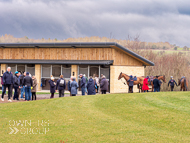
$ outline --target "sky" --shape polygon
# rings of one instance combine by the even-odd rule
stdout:
[[[190,32],[190,0],[0,0],[0,35],[10,34],[17,38],[27,36],[28,38],[39,39],[43,38],[47,39],[49,38],[54,39],[56,38],[61,40],[63,39],[72,38],[97,36],[120,39],[128,39],[128,36],[133,37],[139,35],[141,41],[150,42],[167,42],[181,46],[186,46],[190,47],[190,42],[189,38]]]

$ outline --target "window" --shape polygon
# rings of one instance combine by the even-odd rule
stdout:
[[[87,78],[88,76],[88,65],[79,65],[79,74],[83,74],[84,75],[85,74]]]
[[[52,65],[52,74],[53,76],[58,78],[61,74],[61,65]]]
[[[26,67],[26,71],[30,73],[31,75],[35,75],[35,65],[33,64],[28,64]]]
[[[110,73],[109,69],[110,71],[110,67],[108,66],[101,66],[100,69],[100,74],[102,74],[106,76],[106,79],[109,79]]]
[[[69,65],[62,65],[62,73],[65,79],[66,78],[70,78],[71,74],[71,66]]]
[[[99,76],[99,66],[90,66],[90,76],[92,76],[94,78],[98,76]]]
[[[25,65],[22,65],[18,64],[17,67],[17,71],[19,71],[24,72],[25,70]]]
[[[51,75],[51,65],[42,65],[42,77],[50,77]]]

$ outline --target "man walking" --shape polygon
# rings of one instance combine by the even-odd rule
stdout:
[[[85,77],[81,74],[80,73],[81,82],[80,83],[82,94],[83,95],[85,95],[85,87],[86,81]]]
[[[66,83],[64,79],[63,80],[63,75],[60,75],[60,79],[58,81],[57,79],[56,90],[58,89],[59,91],[59,97],[64,97],[64,91],[66,87]]]
[[[177,84],[175,80],[174,81],[173,76],[171,76],[171,78],[169,82],[168,83],[168,88],[170,83],[171,91],[173,91],[174,87],[174,83],[175,83],[177,87]]]
[[[12,88],[11,87],[13,83],[13,76],[11,72],[11,67],[8,67],[7,70],[3,75],[4,91],[3,89],[1,100],[4,101],[4,96],[7,86],[8,88],[8,101],[11,102],[13,101],[9,98],[11,98],[11,92]]]
[[[24,76],[23,84],[25,87],[25,100],[29,101],[30,99],[31,101],[31,87],[33,86],[33,82],[31,77],[29,76],[29,72],[27,72],[25,78]]]
[[[156,76],[156,77],[153,81],[154,88],[154,92],[160,92],[160,81],[158,80],[158,76]]]

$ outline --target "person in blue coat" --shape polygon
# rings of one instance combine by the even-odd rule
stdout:
[[[51,78],[49,81],[50,87],[50,91],[51,95],[50,98],[54,98],[54,96],[56,84],[54,80],[54,77],[52,75]]]
[[[133,89],[134,81],[133,76],[131,75],[129,80],[126,82],[129,82],[129,93],[133,93]]]
[[[82,75],[84,74],[80,74],[81,81],[80,84],[82,92],[82,95],[85,95],[85,90],[86,78]]]
[[[174,80],[172,75],[170,81],[168,82],[168,87],[170,85],[171,89],[172,92],[174,88],[174,86],[176,84],[176,86],[178,86],[175,80]],[[175,83],[175,84],[174,83]]]
[[[90,78],[87,84],[88,95],[95,95],[96,93],[95,89],[97,89],[94,87],[97,87],[96,81],[92,79],[92,76],[90,76]]]
[[[78,88],[79,88],[78,83],[76,81],[75,77],[72,77],[72,82],[70,84],[71,94],[72,96],[76,96]]]
[[[71,76],[70,80],[69,80],[67,85],[68,89],[69,93],[70,91],[70,96],[72,96],[71,92],[71,88],[72,78],[74,77]]]
[[[57,79],[56,90],[58,89],[59,91],[59,97],[64,97],[64,91],[66,87],[66,82],[63,78],[63,75],[60,75],[60,79],[58,81]]]
[[[4,96],[7,86],[8,88],[8,101],[11,102],[12,102],[10,98],[11,98],[11,92],[12,88],[11,87],[13,83],[13,74],[11,72],[11,67],[8,67],[7,70],[3,75],[4,91],[3,89],[1,100],[4,101]]]

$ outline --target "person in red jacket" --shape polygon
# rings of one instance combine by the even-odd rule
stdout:
[[[145,79],[144,77],[143,84],[142,91],[143,89],[145,93],[147,90],[147,93],[149,89],[148,84],[148,79],[147,81],[148,77],[146,77]]]

